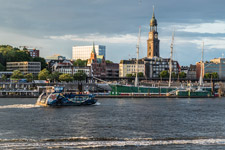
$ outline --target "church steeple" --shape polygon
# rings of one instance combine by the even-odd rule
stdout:
[[[96,63],[97,62],[97,58],[95,49],[95,45],[93,41],[93,47],[91,52],[91,56],[88,60],[87,66],[91,66],[92,63]]]
[[[92,53],[96,54],[95,49],[95,45],[93,41],[93,46]]]
[[[154,6],[153,7],[153,12],[152,17],[150,21],[150,26],[149,39],[147,41],[147,57],[151,58],[155,57],[159,57],[160,56],[159,53],[159,42],[160,42],[158,38],[157,25],[157,21],[155,17]]]
[[[157,32],[157,20],[155,19],[154,6],[153,7],[153,13],[152,17],[150,21],[150,31],[152,31],[153,30]]]

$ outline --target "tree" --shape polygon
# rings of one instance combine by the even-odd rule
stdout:
[[[64,81],[68,82],[73,81],[73,79],[72,75],[68,74],[63,74],[59,76],[59,79],[60,81]]]
[[[172,72],[171,77],[173,78],[177,78],[177,74],[174,72]]]
[[[28,52],[23,50],[19,50],[18,48],[13,48],[12,46],[8,45],[0,45],[0,63],[4,66],[6,66],[6,62],[16,62],[27,61],[31,61],[32,59],[32,58]]]
[[[0,62],[0,71],[4,71],[5,69],[5,68]]]
[[[108,60],[104,61],[107,63],[114,63],[112,61]]]
[[[73,79],[79,81],[86,80],[87,76],[87,74],[82,70],[78,70],[78,72],[74,74],[73,78],[75,78]]]
[[[213,72],[212,75],[213,80],[214,79],[218,79],[219,77],[218,73],[217,72]]]
[[[204,78],[209,79],[213,78],[214,79],[220,78],[219,77],[217,72],[212,72],[214,73],[206,73],[204,76]]]
[[[78,60],[74,61],[73,65],[76,67],[85,67],[87,64],[87,60],[76,59]]]
[[[26,81],[31,82],[33,79],[33,75],[34,74],[30,73],[23,76],[28,80]]]
[[[211,78],[211,74],[209,73],[205,73],[204,78],[209,79]]]
[[[179,72],[179,78],[186,78],[186,73],[184,72]]]
[[[58,72],[54,72],[51,74],[49,74],[48,78],[52,81],[54,82],[59,81],[59,76],[62,74]]]
[[[165,71],[160,72],[160,77],[163,78],[168,78],[169,76],[169,74],[167,70],[163,70]]]
[[[133,77],[133,75],[131,74],[127,74],[126,77]]]
[[[138,72],[138,77],[144,77],[144,76],[143,72]],[[136,75],[135,74],[135,76],[136,76]]]
[[[3,80],[1,81],[6,81],[7,79],[7,77],[3,74],[1,78]]]
[[[47,80],[48,75],[49,77],[49,72],[46,68],[44,69],[43,70],[39,72],[38,77],[39,80]]]
[[[34,60],[32,61],[37,62],[41,62],[41,69],[42,69],[46,68],[47,64],[44,58],[40,57],[36,57],[32,59]]]
[[[18,70],[14,70],[13,73],[10,78],[15,79],[20,79],[24,78],[24,75]]]

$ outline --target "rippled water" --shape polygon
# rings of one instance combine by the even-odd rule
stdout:
[[[220,99],[100,99],[96,105],[92,106],[47,108],[34,105],[37,99],[0,99],[0,149],[91,149],[166,149],[225,149],[225,98]]]

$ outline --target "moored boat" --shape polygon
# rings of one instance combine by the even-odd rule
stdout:
[[[73,106],[90,105],[94,104],[98,101],[96,100],[94,95],[85,93],[79,93],[79,94],[68,92],[64,92],[64,87],[54,87],[54,89],[52,90],[43,92],[39,97],[36,104],[42,106]]]

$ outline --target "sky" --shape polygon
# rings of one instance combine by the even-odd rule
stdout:
[[[204,40],[204,60],[210,60],[214,58],[222,57],[222,53],[225,53],[225,0],[0,0],[0,45],[11,45],[15,47],[24,46],[40,49],[41,58],[55,54],[65,55],[68,59],[72,58],[72,46],[92,45],[93,41],[97,45],[106,45],[106,59],[119,63],[120,60],[134,58],[136,57],[136,48],[138,37],[139,26],[141,26],[140,58],[147,57],[147,45],[148,33],[150,29],[149,25],[153,10],[153,4],[155,8],[155,14],[158,24],[158,31],[160,43],[160,56],[166,58],[170,58],[170,48],[172,37],[172,32],[175,31],[174,44],[174,54],[173,59],[177,60],[182,65],[187,65],[194,64],[201,60],[202,44]]]

